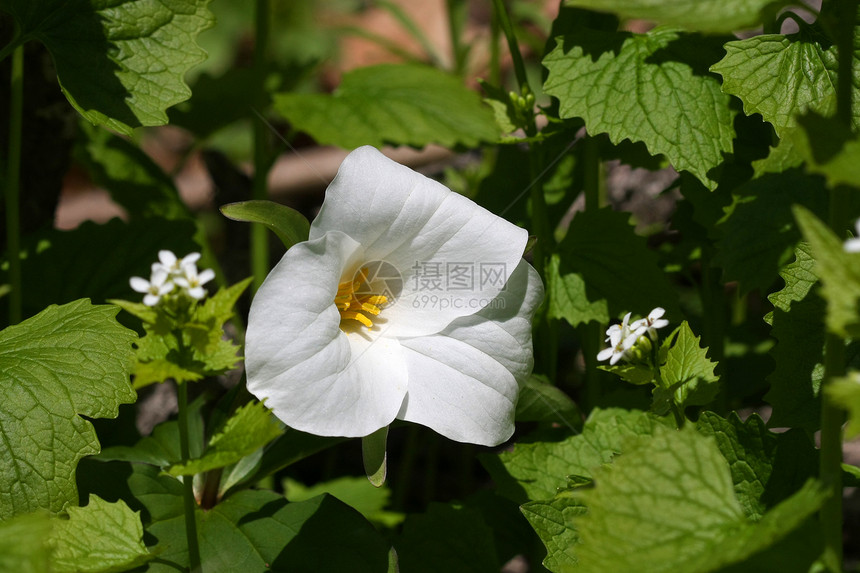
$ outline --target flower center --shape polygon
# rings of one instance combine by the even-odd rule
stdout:
[[[354,280],[339,283],[337,292],[334,301],[341,315],[341,321],[348,320],[356,320],[369,329],[373,327],[372,317],[380,314],[381,306],[387,303],[388,299],[386,296],[369,293],[368,274],[366,267],[359,270]],[[366,286],[362,290],[362,285]]]

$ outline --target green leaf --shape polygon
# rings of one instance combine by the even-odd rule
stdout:
[[[849,423],[845,429],[845,439],[851,439],[860,434],[860,375],[855,370],[847,376],[836,378],[829,382],[825,389],[825,393],[828,399],[840,407],[848,412]]]
[[[673,29],[656,29],[644,34],[634,34],[580,29],[571,37],[558,38],[556,47],[542,60],[549,73],[543,90],[559,99],[561,118],[582,117],[590,134],[606,132],[614,144],[626,139],[644,142],[652,155],[664,154],[676,169],[689,171],[711,189],[715,188],[717,179],[710,171],[723,163],[724,155],[732,152],[734,110],[730,109],[728,96],[720,91],[719,82],[705,71],[711,45],[703,39],[686,36]]]
[[[794,250],[795,259],[780,270],[779,274],[785,283],[783,289],[768,295],[768,299],[775,308],[785,312],[790,312],[793,303],[804,300],[818,280],[818,276],[815,271],[815,261],[812,256],[809,244],[801,241]]]
[[[379,487],[383,485],[386,479],[387,473],[387,453],[386,446],[388,434],[388,425],[371,434],[362,438],[362,453],[364,469],[368,479],[375,487]]]
[[[588,514],[573,521],[582,543],[574,551],[579,560],[577,572],[635,571],[705,573],[741,561],[770,546],[799,526],[805,519],[819,508],[825,497],[824,491],[814,482],[810,482],[792,497],[777,506],[755,524],[747,520],[735,496],[729,468],[713,440],[690,430],[677,431],[660,428],[651,436],[631,443],[613,464],[600,469],[595,476],[595,487],[577,494],[588,508]]]
[[[559,490],[568,487],[568,476],[575,475],[589,478],[594,468],[611,461],[612,457],[619,452],[623,441],[631,436],[650,434],[660,422],[652,415],[639,411],[629,411],[617,409],[601,410],[595,409],[586,421],[581,434],[575,435],[559,441],[517,442],[512,452],[503,452],[497,456],[503,467],[504,474],[498,472],[499,468],[489,467],[490,475],[499,483],[499,493],[521,503],[527,500],[545,500],[553,498]]]
[[[783,5],[790,4],[790,0],[675,0],[671,2],[660,0],[565,0],[564,5],[614,13],[624,19],[643,19],[696,31],[715,33],[728,33],[738,30],[756,27],[772,18]]]
[[[778,434],[769,431],[761,418],[755,414],[743,422],[734,411],[728,418],[723,418],[712,412],[703,412],[696,424],[697,429],[702,435],[714,437],[721,453],[729,465],[735,494],[746,516],[756,522],[765,514],[767,509],[788,498],[804,484],[806,480],[818,474],[818,454],[813,443],[803,430],[797,429]]]
[[[531,374],[521,389],[516,409],[515,420],[520,421],[526,421],[549,422],[563,425],[574,431],[581,430],[583,423],[583,416],[577,405],[567,394],[557,387],[552,385],[546,377]]]
[[[284,205],[265,200],[252,200],[243,202],[224,205],[220,208],[221,213],[228,218],[233,220],[263,224],[275,233],[287,249],[297,243],[307,241],[310,225],[305,217],[297,211]]]
[[[183,78],[188,69],[205,59],[206,53],[194,42],[197,34],[211,26],[214,20],[206,7],[208,0],[173,0],[169,2],[154,2],[91,0],[60,1],[0,0],[0,9],[13,15],[24,38],[36,38],[52,53],[61,88],[72,105],[90,122],[100,124],[129,135],[135,127],[167,124],[166,108],[187,99],[191,93]]]
[[[360,514],[332,496],[322,495],[306,501],[288,503],[285,498],[269,491],[243,489],[206,512],[198,510],[197,515],[202,567],[205,572],[264,571],[350,571],[374,573],[387,570],[389,545]],[[153,550],[162,559],[184,568],[188,566],[180,483],[167,476],[155,478],[155,468],[148,468],[148,479],[139,481],[143,489],[134,492],[145,505],[153,519],[146,530],[160,541]],[[175,571],[175,566],[166,564],[150,565],[150,572]],[[165,479],[177,484],[166,489]]]
[[[819,219],[812,213],[800,206],[794,206],[794,213],[805,239],[809,243],[815,259],[815,269],[822,282],[821,294],[827,303],[826,323],[828,330],[844,338],[857,338],[860,334],[860,267],[857,263],[860,258],[856,253],[849,253],[844,250],[842,241]]]
[[[119,404],[135,402],[136,396],[128,381],[133,357],[131,345],[137,335],[115,322],[116,307],[91,305],[86,299],[61,306],[50,306],[38,315],[0,332],[0,377],[4,398],[0,404],[0,455],[5,461],[0,468],[0,520],[41,508],[57,513],[78,500],[74,468],[83,456],[98,453],[99,446],[94,427],[80,416],[92,418],[117,417]]]
[[[715,398],[719,390],[719,378],[713,371],[718,364],[707,358],[707,348],[700,348],[700,337],[695,336],[686,321],[663,342],[664,346],[669,348],[666,361],[660,368],[661,383],[654,391],[655,408],[658,413],[667,413],[671,401],[683,409],[689,406],[706,404]]]
[[[483,105],[479,96],[462,85],[459,79],[433,68],[411,64],[365,66],[346,73],[334,94],[285,93],[274,95],[274,108],[298,130],[310,134],[319,144],[353,148],[363,145],[381,146],[387,144],[420,147],[433,143],[447,147],[462,146],[473,147],[482,142],[495,142],[499,134],[492,111]]]
[[[793,131],[793,141],[799,152],[807,160],[807,171],[824,175],[831,187],[842,184],[856,186],[860,180],[860,142],[852,131],[840,120],[834,117],[827,118],[811,112],[797,118],[801,128]]]
[[[191,475],[230,465],[253,453],[281,434],[281,427],[269,410],[262,403],[256,402],[247,404],[239,409],[225,424],[224,428],[212,437],[202,457],[190,460],[186,463],[173,465],[166,471],[172,476]]]
[[[284,479],[283,486],[286,498],[291,502],[305,501],[325,493],[332,495],[344,503],[352,507],[363,515],[370,521],[390,528],[395,527],[406,518],[404,514],[385,511],[391,496],[391,490],[385,486],[377,487],[370,483],[365,476],[359,477],[343,477],[307,486],[289,478]]]
[[[142,565],[153,557],[143,544],[143,529],[138,511],[134,512],[121,500],[111,504],[93,494],[86,507],[69,507],[68,512],[69,520],[53,520],[53,530],[50,537],[50,542],[54,549],[52,558],[54,569],[57,573],[75,573],[81,571],[104,573],[126,571]]]
[[[739,281],[742,294],[755,289],[765,292],[772,286],[777,277],[779,269],[790,260],[796,244],[801,238],[800,232],[794,222],[792,205],[801,203],[820,215],[827,212],[827,192],[820,177],[805,177],[798,168],[778,174],[769,174],[742,185],[733,194],[733,203],[725,209],[726,214],[717,224],[720,237],[717,243],[718,252],[713,262],[724,269],[724,280]]]
[[[50,561],[50,551],[47,541],[51,531],[52,521],[46,513],[39,512],[20,515],[14,518],[0,521],[0,571],[20,573],[52,573]]]
[[[549,294],[547,316],[553,318],[565,320],[574,327],[594,320],[600,324],[607,324],[610,318],[606,299],[598,299],[592,302],[586,294],[586,284],[581,274],[569,270],[569,265],[562,263],[561,257],[557,254],[553,254],[547,264],[546,274],[547,290]]]
[[[655,252],[648,248],[646,240],[637,234],[628,222],[629,214],[615,211],[608,207],[597,210],[580,212],[576,214],[564,239],[559,246],[561,257],[558,274],[565,286],[576,285],[577,289],[584,286],[587,291],[587,300],[600,302],[603,298],[611,316],[618,316],[627,310],[637,309],[644,313],[662,306],[670,317],[680,314],[676,295],[665,274],[660,267]],[[595,303],[580,302],[580,292],[569,291],[571,304],[564,303],[563,294],[554,302],[550,302],[572,324],[580,324],[585,317],[597,317]],[[578,273],[584,282],[570,278],[570,273]],[[586,309],[583,315],[576,314],[578,309]]]
[[[573,570],[579,561],[575,555],[576,547],[580,541],[579,535],[572,525],[576,519],[586,514],[588,510],[586,506],[573,495],[570,490],[561,492],[550,500],[529,502],[521,506],[521,511],[537,533],[547,549],[547,555],[543,562],[544,567],[554,572]]]
[[[710,68],[723,77],[723,91],[738,97],[743,101],[744,112],[748,115],[758,113],[772,125],[781,138],[797,125],[797,116],[810,110],[826,115],[832,115],[836,106],[837,59],[835,47],[813,26],[806,26],[798,33],[786,36],[777,34],[755,36],[745,40],[725,43],[726,56]],[[860,93],[854,89],[854,121],[856,126],[860,113],[856,105],[860,98]],[[858,88],[858,60],[855,53],[854,64],[854,86]]]
[[[401,570],[416,573],[431,573],[444,572],[457,573],[498,571],[501,567],[496,555],[492,529],[484,520],[480,513],[472,509],[431,502],[425,514],[412,514],[407,517],[401,535],[393,541],[398,555]]]

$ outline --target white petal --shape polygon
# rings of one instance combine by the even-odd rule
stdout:
[[[154,268],[150,280],[151,285],[160,287],[162,285],[168,280],[169,274],[167,270],[162,267]]]
[[[132,289],[137,292],[141,293],[145,293],[149,292],[150,282],[140,277],[131,277],[129,282]]]
[[[168,281],[161,285],[158,289],[158,295],[160,296],[169,293],[174,287],[175,286],[173,282]]]
[[[147,306],[154,306],[158,303],[160,299],[160,295],[151,294],[147,294],[143,299],[143,303]]]
[[[853,253],[860,252],[860,238],[853,238],[846,240],[844,244],[844,248],[845,252]]]
[[[201,285],[205,284],[215,278],[215,274],[214,270],[210,269],[204,269],[197,277],[197,282]]]
[[[651,311],[648,316],[649,320],[653,321],[662,317],[665,313],[665,309],[661,307],[657,307]]]
[[[334,304],[338,283],[345,270],[354,267],[364,254],[360,245],[341,232],[331,232],[319,239],[298,244],[291,248],[269,275],[256,294],[251,307],[247,331],[245,356],[248,390],[266,403],[283,422],[294,428],[319,435],[356,437],[367,435],[393,421],[406,394],[406,370],[399,343],[380,335],[382,329],[377,325],[372,336],[362,329],[348,335],[340,329],[340,315]]]
[[[206,295],[206,290],[201,286],[197,286],[187,290],[188,294],[193,298],[197,300],[203,299]]]
[[[192,252],[181,259],[178,266],[192,265],[196,263],[201,257],[201,253],[197,252]]]
[[[473,314],[485,303],[496,296],[521,259],[528,233],[432,180],[390,160],[372,147],[361,147],[348,155],[326,193],[326,200],[311,227],[310,238],[314,239],[331,230],[341,230],[364,246],[369,261],[382,260],[392,264],[403,276],[403,290],[397,301],[385,310],[392,323],[392,336],[414,336],[439,332],[457,317]],[[453,274],[462,266],[468,267],[472,277],[471,285],[465,280],[453,280]],[[441,285],[427,279],[426,269],[441,270]],[[423,298],[436,296],[438,303]]]
[[[163,266],[170,268],[177,262],[177,257],[172,251],[168,250],[160,250],[158,254],[159,260]]]
[[[624,353],[625,352],[613,352],[610,359],[610,365],[614,365],[623,357]]]
[[[441,333],[429,336],[401,339],[409,372],[409,388],[398,418],[424,425],[453,440],[484,445],[496,445],[508,439],[514,431],[514,414],[519,388],[532,369],[531,319],[543,296],[543,287],[536,271],[523,260],[512,276],[507,289],[490,305],[476,314],[458,319]]]
[[[603,361],[608,359],[612,356],[615,351],[615,347],[611,347],[601,350],[597,355],[597,361]]]

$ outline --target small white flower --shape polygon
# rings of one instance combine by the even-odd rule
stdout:
[[[650,312],[647,317],[636,321],[630,325],[630,329],[639,336],[645,335],[647,333],[652,340],[657,340],[656,330],[669,324],[668,320],[660,318],[665,314],[665,310],[661,307],[657,307]]]
[[[167,270],[162,268],[153,268],[153,272],[149,281],[139,277],[130,277],[130,284],[133,290],[142,293],[146,293],[142,302],[148,306],[155,306],[163,295],[171,291],[174,287],[174,283],[168,280],[169,274]]]
[[[173,277],[181,276],[183,268],[188,265],[193,265],[201,258],[201,253],[193,252],[179,260],[171,250],[160,250],[158,254],[159,262],[153,264],[153,271],[156,268],[163,268]]]
[[[855,253],[860,252],[860,219],[858,219],[855,224],[855,237],[845,241],[843,247],[846,252],[851,253]]]
[[[196,266],[193,261],[181,266],[181,274],[173,280],[179,286],[185,289],[189,296],[197,300],[203,299],[206,295],[206,292],[202,285],[210,281],[216,276],[212,269],[206,269],[199,273]]]
[[[611,325],[606,332],[607,336],[606,340],[611,345],[599,352],[597,356],[598,361],[603,361],[609,359],[610,365],[614,365],[623,358],[625,358],[628,352],[635,344],[639,336],[628,324],[631,313],[627,313],[624,317],[622,323]]]

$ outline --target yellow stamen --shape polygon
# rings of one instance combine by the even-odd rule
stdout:
[[[380,314],[382,305],[388,303],[388,298],[383,295],[366,294],[357,292],[365,284],[365,291],[369,289],[367,268],[361,268],[356,275],[356,279],[352,281],[345,281],[338,284],[338,289],[333,301],[341,314],[341,321],[348,320],[356,320],[369,329],[373,327],[373,323],[369,315],[376,316]]]

